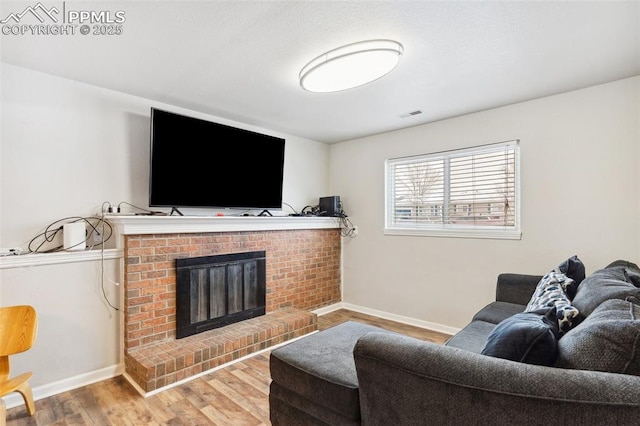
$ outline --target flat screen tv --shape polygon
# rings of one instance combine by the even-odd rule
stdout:
[[[150,194],[148,203],[152,207],[184,207],[254,209],[281,209],[285,140],[275,137],[196,118],[151,108]]]

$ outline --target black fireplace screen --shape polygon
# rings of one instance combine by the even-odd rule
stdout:
[[[265,314],[266,272],[266,255],[264,251],[187,258],[176,260],[177,275],[176,280],[176,338],[181,338]]]

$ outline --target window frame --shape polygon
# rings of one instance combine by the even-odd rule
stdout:
[[[385,206],[384,235],[390,235],[446,237],[500,239],[520,240],[522,238],[520,213],[521,207],[520,142],[516,139],[503,142],[445,151],[409,156],[393,158],[385,160]],[[396,222],[392,223],[394,210],[400,209],[404,206],[396,206],[394,202],[394,188],[391,166],[400,163],[405,163],[434,160],[440,158],[444,159],[445,163],[454,158],[468,155],[495,152],[508,146],[512,146],[514,151],[514,194],[515,206],[513,226],[479,225],[440,223],[402,223]],[[443,177],[444,190],[442,205],[452,201],[447,200],[451,184],[448,180]],[[472,205],[465,203],[467,208],[471,207],[467,214],[471,215]]]

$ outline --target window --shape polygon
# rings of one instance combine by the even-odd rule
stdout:
[[[519,140],[452,151],[386,160],[386,209],[385,234],[448,236],[517,239],[521,236],[519,218],[520,201],[519,186]]]

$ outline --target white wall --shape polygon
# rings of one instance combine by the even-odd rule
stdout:
[[[359,228],[359,237],[344,243],[344,301],[377,310],[453,327],[463,327],[476,311],[494,299],[496,275],[502,272],[543,274],[571,255],[578,254],[590,273],[620,258],[640,263],[640,143],[639,130],[640,76],[612,83],[402,130],[346,142],[331,146],[331,192],[340,195],[346,212]],[[504,141],[521,139],[522,237],[520,241],[396,236],[383,236],[384,214],[384,159]]]
[[[86,216],[99,213],[104,200],[115,204],[124,201],[143,207],[148,207],[149,117],[152,106],[286,138],[283,201],[300,209],[328,193],[329,183],[328,171],[329,147],[324,144],[247,125],[91,86],[1,63],[1,110],[2,138],[0,149],[0,247],[27,247],[29,241],[51,223],[68,216]],[[112,369],[119,361],[119,315],[107,306],[102,296],[102,265],[100,260],[76,263],[0,269],[0,305],[33,304],[39,313],[40,325],[38,339],[33,349],[12,359],[14,373],[32,370],[36,398],[59,386],[71,386],[84,380],[114,373]],[[118,260],[111,260],[104,263],[105,289],[111,301],[119,301],[119,289],[111,282],[119,277]],[[214,210],[184,209],[184,213],[211,214]],[[285,207],[282,214],[291,212]]]
[[[120,361],[119,313],[109,307],[102,297],[102,274],[100,261],[83,262],[15,268],[0,270],[0,305],[7,306],[24,304],[33,305],[38,314],[39,325],[37,338],[32,350],[11,357],[12,375],[33,370],[34,375],[30,382],[34,388],[36,398],[90,381],[112,376],[117,372]],[[117,304],[119,297],[118,289],[111,280],[117,279],[118,260],[109,260],[104,263],[105,277],[105,291],[111,301]]]

